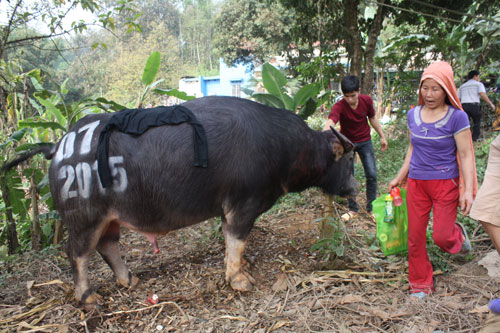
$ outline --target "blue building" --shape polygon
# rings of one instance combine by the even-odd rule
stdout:
[[[253,71],[250,64],[239,64],[232,67],[228,67],[221,58],[219,63],[220,69],[220,76],[205,77],[201,76],[197,77],[184,77],[179,82],[179,90],[185,92],[190,95],[198,97],[218,95],[219,96],[224,96],[247,97],[241,89],[253,76]]]

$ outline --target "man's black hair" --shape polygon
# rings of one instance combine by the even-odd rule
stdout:
[[[480,74],[479,71],[475,70],[473,70],[469,72],[468,75],[468,80],[472,79],[475,76]]]
[[[360,81],[358,77],[354,75],[349,75],[351,76],[345,76],[341,81],[341,89],[343,94],[354,92],[360,90]]]

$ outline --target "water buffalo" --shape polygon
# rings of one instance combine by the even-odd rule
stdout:
[[[226,245],[226,279],[235,290],[249,291],[255,281],[243,268],[244,264],[243,254],[247,238],[257,217],[269,209],[279,197],[288,192],[298,192],[314,186],[327,193],[345,196],[354,195],[357,187],[350,166],[353,156],[353,144],[335,130],[320,132],[312,131],[301,118],[289,111],[270,107],[244,99],[228,97],[204,97],[181,104],[193,113],[204,129],[208,151],[208,163],[203,167],[193,167],[193,130],[188,123],[155,127],[140,135],[132,135],[113,130],[109,138],[108,159],[112,185],[106,187],[101,184],[96,152],[100,134],[113,114],[88,115],[77,122],[63,138],[49,150],[45,149],[28,154],[15,161],[10,167],[36,153],[43,152],[52,160],[50,168],[50,188],[57,208],[68,232],[67,251],[73,270],[76,299],[84,303],[96,303],[97,297],[90,285],[87,272],[89,257],[96,249],[113,270],[118,284],[127,287],[134,287],[139,280],[130,274],[119,252],[120,225],[146,235],[157,251],[156,235],[195,224],[216,216],[221,216]]]

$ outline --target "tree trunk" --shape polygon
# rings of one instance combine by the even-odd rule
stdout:
[[[352,75],[357,75],[361,80],[362,68],[362,59],[363,53],[360,33],[358,25],[358,12],[359,0],[344,0],[345,11],[344,12],[344,22],[347,29],[346,39],[347,51],[351,60],[351,66],[349,72]]]
[[[389,98],[389,102],[386,107],[385,110],[385,115],[390,117],[390,115],[392,107],[392,102],[395,96],[396,90],[396,86],[397,85],[393,84],[391,89],[391,93]],[[389,76],[389,73],[388,74]]]
[[[377,94],[377,118],[381,118],[383,115],[383,104],[384,84],[384,71],[382,68],[381,70],[378,77]]]
[[[33,171],[31,178],[31,182],[30,186],[31,188],[31,197],[32,215],[31,233],[32,249],[38,251],[42,249],[41,242],[41,229],[39,219],[38,199],[38,195],[37,186],[35,178],[35,174]]]
[[[200,49],[200,41],[197,40],[196,43],[196,57],[198,66],[202,65],[201,64]]]
[[[380,0],[376,15],[375,16],[371,25],[368,35],[368,40],[365,48],[365,52],[364,56],[365,62],[364,70],[365,74],[365,78],[363,81],[362,89],[362,93],[367,95],[371,94],[373,88],[374,82],[374,60],[376,48],[377,41],[381,31],[384,18],[385,14],[385,6],[383,6],[385,0]]]
[[[4,175],[0,180],[0,184],[2,193],[2,197],[5,204],[5,206],[7,221],[5,222],[7,231],[8,251],[9,255],[15,254],[16,250],[19,246],[19,243],[16,229],[16,225],[13,216],[11,206],[11,202],[9,196],[9,190],[6,177]]]
[[[56,245],[62,242],[63,238],[63,233],[64,235],[63,229],[63,225],[61,220],[55,220],[54,225],[54,230],[53,245]]]

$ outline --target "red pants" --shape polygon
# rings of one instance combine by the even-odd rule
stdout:
[[[409,178],[407,192],[408,222],[409,279],[411,291],[429,293],[433,291],[433,269],[426,250],[426,233],[431,209],[433,209],[433,242],[444,251],[453,254],[459,253],[463,242],[462,232],[459,226],[455,224],[456,220],[459,195],[458,185],[458,179],[434,180],[417,180]]]

